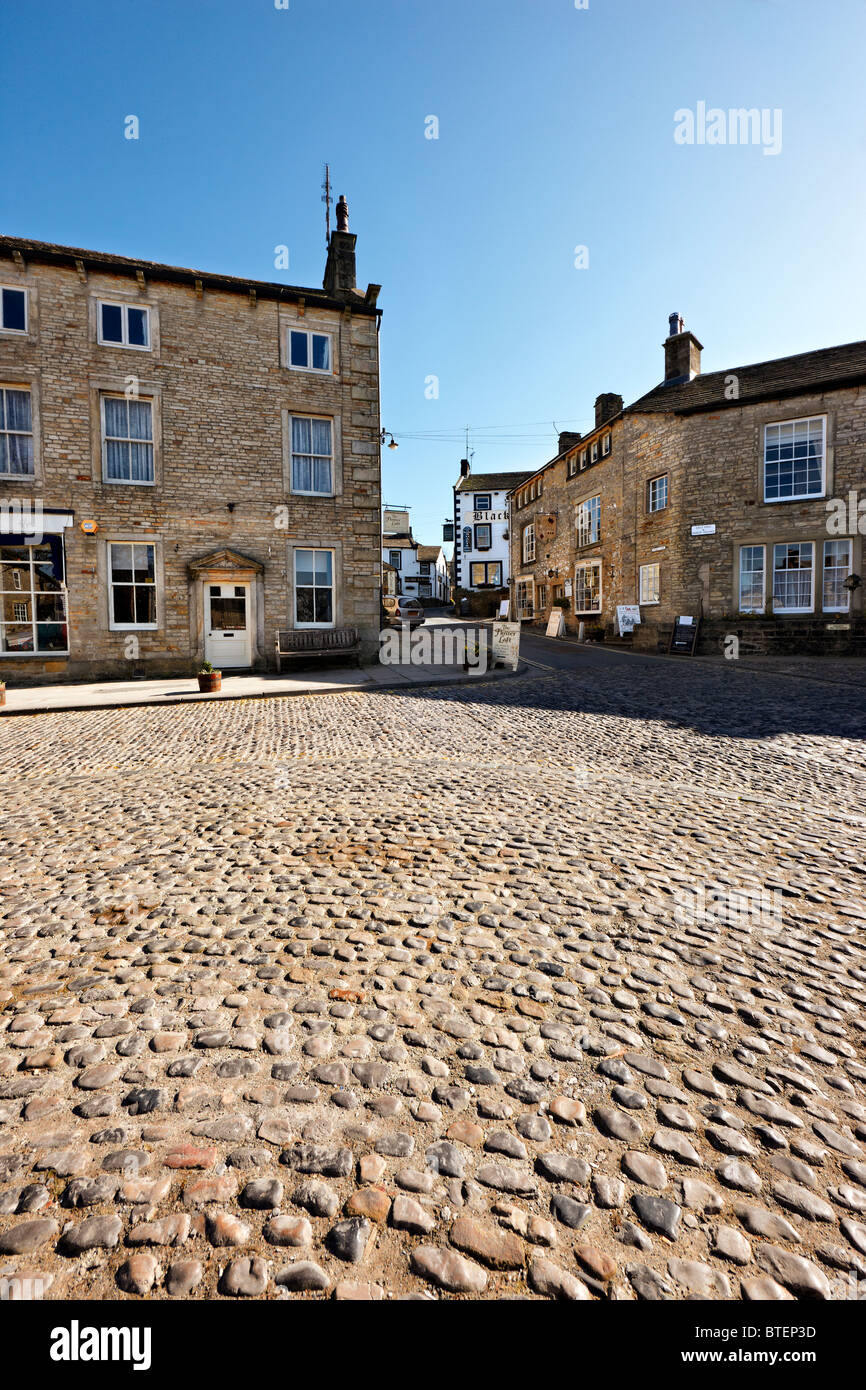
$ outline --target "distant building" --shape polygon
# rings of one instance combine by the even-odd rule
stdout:
[[[531,471],[488,474],[471,474],[469,460],[462,460],[460,477],[454,487],[454,554],[455,588],[474,591],[499,588],[507,585],[510,577],[509,560],[509,534],[508,493],[533,475]]]
[[[389,582],[396,583],[395,593],[446,603],[449,591],[447,562],[441,545],[423,545],[415,539],[410,525],[408,508],[386,508],[383,513],[382,563],[393,571],[395,578]]]
[[[746,654],[751,651],[827,651],[862,654],[866,649],[862,576],[866,522],[866,341],[704,374],[700,373],[702,345],[673,314],[664,348],[664,380],[630,406],[611,393],[597,398],[595,427],[583,437],[561,438],[559,454],[510,491],[511,591],[517,615],[541,624],[554,604],[567,602],[566,625],[573,631],[583,622],[588,636],[617,636],[619,606],[635,606],[641,617],[632,639],[637,646],[665,649],[677,618],[701,619],[699,650]]]

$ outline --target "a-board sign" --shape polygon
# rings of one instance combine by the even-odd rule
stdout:
[[[561,608],[555,608],[551,613],[549,617],[546,632],[546,636],[557,638],[565,634],[565,625],[563,612]]]
[[[696,647],[699,626],[699,622],[687,615],[679,617],[675,620],[668,647],[668,653],[678,654],[693,655]]]
[[[498,616],[500,620],[508,621],[510,616],[510,599],[507,598],[500,600]]]
[[[564,596],[568,598],[572,598],[572,585],[570,581],[566,580],[564,584]]]
[[[504,622],[494,621],[492,628],[491,661],[494,666],[501,663],[514,669],[518,666],[521,624],[516,622]]]
[[[641,624],[640,609],[638,605],[618,605],[616,610],[618,627],[620,636],[631,633],[634,627]]]

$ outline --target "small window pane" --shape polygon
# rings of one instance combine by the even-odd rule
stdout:
[[[2,325],[5,329],[24,332],[26,328],[26,292],[22,290],[8,289],[2,289]]]
[[[102,340],[109,342],[122,343],[123,336],[122,331],[122,309],[119,305],[101,304],[102,328]]]
[[[306,332],[292,331],[290,335],[290,361],[292,366],[306,368],[308,364],[308,338]]]
[[[330,340],[327,336],[314,334],[312,339],[313,343],[313,367],[318,370],[330,370]]]
[[[145,309],[130,307],[127,309],[128,321],[128,340],[131,345],[144,347],[148,346],[147,321],[148,315]]]
[[[312,585],[314,581],[314,552],[307,550],[300,550],[295,552],[295,566],[296,582],[298,586]]]
[[[129,544],[112,544],[110,548],[111,558],[112,579],[116,583],[131,583],[133,578],[133,560],[132,555],[133,547]]]

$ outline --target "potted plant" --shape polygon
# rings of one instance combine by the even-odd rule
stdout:
[[[201,665],[198,672],[198,680],[199,688],[202,693],[212,693],[221,690],[221,670],[215,670],[209,661],[204,661]]]
[[[6,700],[6,685],[5,681],[0,681],[0,707],[5,706]]]

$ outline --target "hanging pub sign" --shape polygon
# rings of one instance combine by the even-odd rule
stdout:
[[[694,655],[697,640],[700,621],[691,616],[680,616],[675,620],[668,646],[668,654]]]
[[[537,542],[543,542],[555,540],[557,532],[557,514],[544,514],[536,517],[535,522],[535,532]]]

